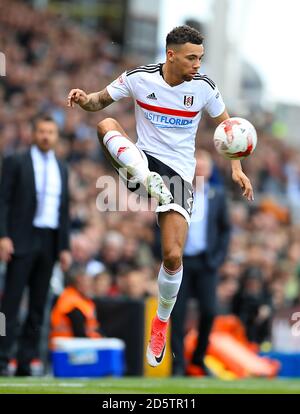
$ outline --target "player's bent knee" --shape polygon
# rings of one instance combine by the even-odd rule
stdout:
[[[100,121],[97,125],[97,133],[99,138],[103,139],[103,138],[108,131],[116,129],[116,128],[118,125],[117,121],[115,119],[111,118],[105,118],[104,120]]]
[[[163,260],[164,264],[166,268],[173,271],[178,269],[181,265],[182,261],[182,254],[180,249],[178,249],[174,248],[164,253]]]

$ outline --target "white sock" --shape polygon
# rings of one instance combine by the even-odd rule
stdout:
[[[135,145],[127,138],[121,135],[120,131],[108,131],[103,138],[103,142],[106,148],[114,159],[120,166],[120,168],[126,168],[129,172],[137,181],[141,183],[145,183],[146,179],[149,175],[150,171],[146,162],[141,153]]]
[[[163,264],[162,264],[159,272],[158,279],[159,294],[158,297],[158,307],[157,314],[159,319],[166,322],[169,318],[173,308],[176,302],[177,295],[180,287],[183,273],[183,268],[181,264],[180,268],[174,271],[171,271],[165,268]]]

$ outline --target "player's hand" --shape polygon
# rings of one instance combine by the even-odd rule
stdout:
[[[7,237],[5,237],[0,239],[0,260],[4,262],[9,262],[11,259],[14,252],[14,247],[13,243],[11,239]]]
[[[79,89],[73,89],[69,92],[67,100],[67,106],[70,107],[74,107],[74,103],[75,103],[81,106],[81,107],[87,103],[88,101],[88,97],[86,93],[83,90]]]
[[[248,177],[244,174],[242,170],[238,170],[233,170],[232,175],[232,180],[239,184],[243,191],[243,196],[245,196],[249,201],[253,201],[254,199],[253,189],[250,181]]]

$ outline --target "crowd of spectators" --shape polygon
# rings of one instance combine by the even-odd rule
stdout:
[[[134,141],[136,137],[133,102],[125,99],[97,113],[66,108],[66,97],[69,90],[76,86],[89,92],[101,89],[124,70],[144,62],[132,62],[121,56],[119,47],[112,42],[108,34],[100,31],[93,33],[58,15],[42,10],[34,10],[25,3],[6,0],[0,2],[0,49],[5,52],[7,65],[5,77],[0,78],[0,147],[1,157],[27,148],[31,141],[32,121],[37,114],[44,113],[50,114],[60,126],[60,140],[56,153],[68,162],[70,174],[71,210],[71,247],[74,263],[86,266],[86,271],[94,279],[94,292],[97,297],[121,295],[132,298],[143,298],[156,294],[156,280],[159,263],[159,250],[155,215],[153,211],[102,211],[97,201],[101,190],[97,182],[100,177],[113,175],[117,180],[117,175],[103,157],[96,136],[96,124],[107,116],[115,117]],[[232,234],[228,259],[221,268],[218,288],[219,310],[220,314],[236,312],[247,325],[250,338],[259,341],[264,341],[270,332],[266,326],[274,312],[300,302],[300,152],[288,146],[285,141],[274,138],[270,132],[270,117],[260,115],[260,121],[256,125],[259,135],[258,146],[253,156],[242,164],[251,179],[255,190],[255,201],[250,204],[242,199],[239,188],[231,181],[229,162],[219,156],[214,149],[212,140],[213,126],[207,118],[203,119],[197,136],[197,146],[205,148],[211,153],[215,163],[213,179],[226,187],[229,199],[232,225]],[[112,200],[117,199],[112,186],[108,197]]]

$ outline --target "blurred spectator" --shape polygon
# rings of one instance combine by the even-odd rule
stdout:
[[[300,208],[300,156],[299,152],[294,152],[294,150],[291,154],[289,159],[285,166],[285,173],[287,181],[286,189],[286,193],[288,200],[289,205],[291,209],[291,217],[294,224],[300,224],[300,212],[299,214]]]
[[[109,231],[105,236],[103,242],[102,248],[100,254],[101,261],[103,262],[112,275],[116,275],[120,266],[122,262],[123,248],[125,244],[125,240],[123,236],[119,232],[115,231]]]
[[[110,274],[106,271],[102,271],[102,272],[97,274],[94,276],[93,285],[93,298],[95,299],[103,297],[110,296],[111,295],[112,279]]]
[[[117,283],[118,291],[119,295],[125,297],[129,299],[144,299],[146,295],[147,291],[147,281],[144,273],[139,268],[135,267],[125,267],[118,275],[117,279]]]
[[[70,283],[68,287],[66,287],[58,299],[51,313],[51,324],[50,339],[52,340],[58,337],[83,337],[98,338],[100,337],[99,324],[96,318],[95,304],[91,298],[93,294],[93,280],[90,276],[86,274],[84,269],[76,268],[72,272],[70,278]]]
[[[232,301],[238,289],[239,285],[238,279],[234,278],[226,277],[221,277],[218,282],[217,289],[217,303],[218,301],[217,310],[217,315],[227,315],[232,313]]]
[[[103,263],[93,258],[95,256],[98,246],[93,245],[89,238],[83,234],[74,236],[71,240],[71,249],[73,260],[75,265],[79,265],[80,266],[85,267],[87,274],[92,276],[102,271],[106,268]]]
[[[243,322],[246,329],[247,336],[249,340],[260,344],[266,340],[270,340],[270,325],[272,313],[272,306],[271,297],[268,291],[266,291],[261,270],[257,267],[248,267],[245,271],[242,277],[240,288],[239,290],[233,299],[233,311],[241,320]]]

